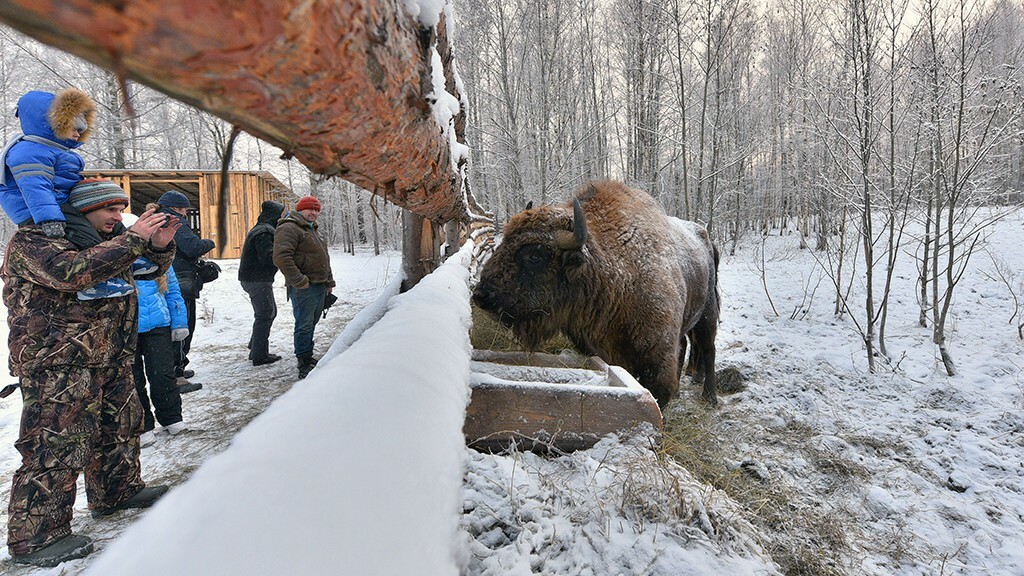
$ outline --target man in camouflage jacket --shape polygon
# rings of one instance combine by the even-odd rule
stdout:
[[[134,356],[138,307],[136,294],[80,301],[76,292],[116,276],[133,285],[130,266],[137,257],[144,256],[159,266],[155,276],[165,272],[174,257],[173,235],[177,225],[162,226],[168,218],[147,211],[129,232],[121,234],[120,212],[129,202],[122,190],[99,207],[85,206],[82,211],[106,241],[82,251],[66,239],[48,237],[38,225],[21,226],[8,244],[2,272],[4,302],[8,308],[10,371],[19,378],[23,401],[20,436],[15,445],[24,460],[14,475],[10,500],[7,543],[14,562],[47,566],[87,554],[93,548],[87,537],[71,534],[71,521],[78,474],[84,471],[88,504],[95,518],[129,507],[140,507],[138,500],[161,495],[166,487],[146,488],[140,473],[138,436],[143,430],[142,410],[133,384],[130,364]]]

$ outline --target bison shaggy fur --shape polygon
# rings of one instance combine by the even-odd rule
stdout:
[[[561,205],[533,207],[511,217],[504,230],[503,239],[483,268],[473,297],[477,305],[511,328],[527,349],[534,350],[561,330],[583,353],[600,356],[610,363],[625,367],[664,406],[677,392],[689,337],[691,369],[703,375],[703,398],[711,404],[717,403],[714,366],[716,333],[719,316],[717,281],[718,254],[704,226],[667,216],[650,195],[617,182],[593,182],[581,188],[570,201]]]

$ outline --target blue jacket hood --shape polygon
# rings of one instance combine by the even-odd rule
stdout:
[[[16,114],[20,121],[23,134],[32,135],[48,139],[70,148],[79,148],[83,142],[71,139],[60,139],[54,133],[49,120],[48,114],[55,98],[53,93],[39,91],[30,91],[19,99]]]

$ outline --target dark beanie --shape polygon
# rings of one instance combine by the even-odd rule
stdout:
[[[122,188],[112,181],[105,179],[85,179],[74,186],[69,193],[69,203],[80,212],[84,214],[96,210],[112,205],[119,204],[127,207],[130,203],[129,198]]]
[[[188,198],[180,192],[172,190],[163,193],[157,201],[157,204],[162,207],[183,208],[191,208],[191,204]]]

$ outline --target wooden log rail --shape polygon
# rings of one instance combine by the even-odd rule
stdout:
[[[450,146],[430,112],[430,50],[436,29],[422,26],[404,10],[402,0],[0,0],[0,21],[38,39],[213,114],[281,148],[318,174],[336,175],[434,222],[469,221],[472,201],[452,166]],[[451,60],[447,45],[438,45],[447,65]]]
[[[454,550],[460,539],[456,514],[461,509],[464,453],[463,420],[469,395],[470,342],[464,327],[470,320],[469,247],[465,247],[409,292],[392,298],[390,293],[363,310],[383,313],[371,325],[353,321],[314,371],[239,432],[225,451],[210,458],[184,483],[173,490],[92,560],[84,576],[136,576],[227,575],[264,576],[343,575],[458,576]],[[427,367],[394,360],[410,352],[419,359],[444,359]]]

